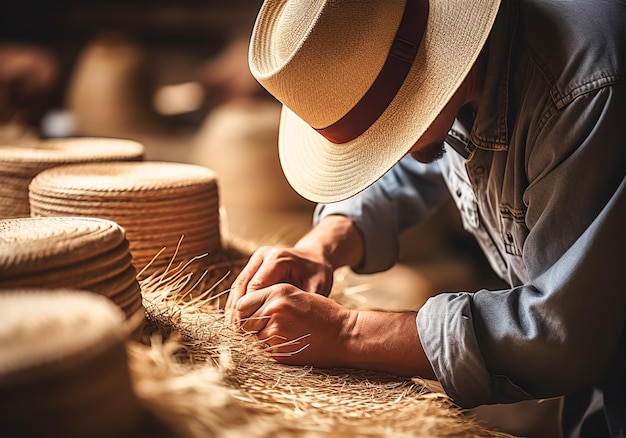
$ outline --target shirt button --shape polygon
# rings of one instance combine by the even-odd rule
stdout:
[[[484,174],[485,170],[484,167],[480,166],[476,167],[475,170],[476,174],[480,175]]]

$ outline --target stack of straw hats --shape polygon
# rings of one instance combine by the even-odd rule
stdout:
[[[143,309],[140,285],[136,277],[137,272],[131,261],[128,242],[122,228],[115,222],[94,218],[57,217],[55,218],[17,218],[0,220],[0,289],[29,288],[68,288],[85,290],[105,296],[118,306],[128,317]]]
[[[101,296],[87,292],[67,289],[48,290],[34,289],[17,289],[0,292],[0,343],[2,350],[0,357],[0,422],[4,436],[107,437],[132,437],[143,436],[148,424],[148,419],[133,392],[125,347],[128,332],[124,325],[124,316],[117,307]]]
[[[29,217],[28,186],[34,176],[43,170],[59,165],[82,162],[121,161],[138,161],[143,159],[144,153],[144,146],[140,143],[131,140],[98,138],[74,138],[70,139],[32,140],[15,140],[0,142],[0,218]]]
[[[105,218],[120,224],[126,231],[134,264],[140,274],[140,278],[159,272],[170,263],[184,263],[202,255],[218,253],[221,247],[217,174],[206,167],[188,164],[155,161],[148,162],[91,163],[61,166],[44,171],[34,178],[29,189],[31,216],[87,216]]]

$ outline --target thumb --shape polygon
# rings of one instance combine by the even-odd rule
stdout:
[[[239,320],[250,317],[259,311],[261,308],[269,298],[270,290],[266,288],[267,289],[261,289],[250,292],[240,298],[235,305],[237,316]],[[255,316],[261,316],[260,314]]]

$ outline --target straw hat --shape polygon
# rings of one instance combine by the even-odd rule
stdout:
[[[431,124],[464,80],[478,56],[488,36],[499,7],[499,0],[460,1],[456,0],[374,0],[352,1],[318,0],[306,1],[266,0],[260,10],[253,30],[249,52],[249,62],[252,73],[265,88],[284,104],[279,139],[279,154],[286,177],[297,192],[314,202],[332,202],[347,198],[361,191],[376,181],[405,155]]]
[[[0,357],[0,422],[5,436],[113,437],[148,436],[141,433],[145,428],[147,417],[133,391],[125,347],[128,331],[124,326],[124,315],[114,304],[97,294],[69,289],[44,290],[40,289],[17,289],[0,292],[0,343],[2,350]]]
[[[153,132],[159,128],[158,118],[152,108],[150,99],[154,69],[149,66],[149,55],[142,45],[122,33],[114,31],[105,31],[99,33],[87,43],[77,57],[76,62],[68,81],[66,97],[66,105],[75,117],[77,131],[83,135],[105,136],[114,133],[133,136],[146,131]]]
[[[20,288],[68,288],[86,290],[106,297],[114,303],[129,317],[138,311],[143,311],[141,289],[137,278],[137,271],[131,262],[128,242],[123,229],[115,222],[93,218],[61,217],[48,218],[16,218],[0,220],[0,290]]]
[[[0,141],[0,218],[30,217],[28,195],[28,186],[33,177],[43,170],[59,165],[65,164],[87,162],[118,161],[142,161],[144,154],[144,145],[135,141],[122,139],[84,137],[82,138],[51,139],[41,140],[36,139]]]
[[[174,264],[187,261],[203,254],[213,255],[221,249],[220,221],[217,176],[214,171],[202,166],[169,162],[148,161],[75,164],[55,167],[42,172],[33,179],[29,188],[30,207],[32,216],[75,216],[104,218],[115,222],[124,228],[130,247],[133,263],[142,278],[167,266],[171,260]],[[151,261],[163,249],[160,257]]]

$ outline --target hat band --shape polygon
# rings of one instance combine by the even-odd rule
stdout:
[[[396,35],[384,64],[377,77],[368,90],[355,106],[341,118],[330,126],[316,130],[328,140],[336,144],[348,142],[358,137],[364,132],[376,121],[389,105],[401,87],[412,65],[416,55],[426,27],[429,8],[428,0],[407,0],[403,14]]]

